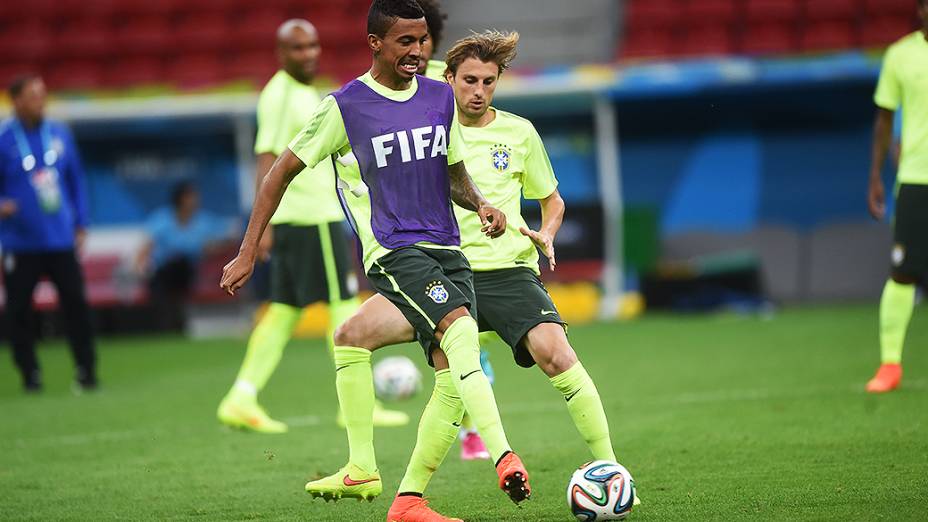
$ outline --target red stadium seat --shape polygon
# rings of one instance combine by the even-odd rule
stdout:
[[[250,81],[257,87],[261,87],[271,78],[278,68],[278,63],[275,54],[270,51],[256,51],[246,52],[235,56],[227,66],[227,71],[230,77],[234,79],[245,79]]]
[[[672,54],[674,47],[674,34],[669,30],[634,30],[629,33],[620,50],[622,58],[645,58],[665,56]]]
[[[170,25],[165,17],[155,16],[130,20],[116,29],[115,38],[118,46],[114,49],[124,55],[164,56],[165,52],[173,43],[170,32]]]
[[[245,13],[241,16],[237,17],[233,27],[234,37],[229,43],[239,51],[254,50],[265,50],[271,52],[275,49],[276,30],[287,18],[286,14],[279,10],[262,9]]]
[[[862,12],[862,0],[814,0],[806,2],[805,13],[806,19],[811,22],[828,21],[840,21],[855,22],[859,19]]]
[[[907,17],[900,17],[885,16],[867,20],[861,28],[860,39],[860,44],[867,47],[872,47],[885,46],[893,43],[899,39],[915,30],[915,25],[912,19]]]
[[[704,24],[721,24],[730,25],[736,22],[741,15],[740,3],[736,0],[689,0],[685,5],[683,10],[687,23]]]
[[[797,49],[796,34],[792,24],[780,23],[782,24],[762,24],[748,27],[743,34],[740,48],[743,53],[750,54],[769,54],[793,52]]]
[[[0,86],[5,87],[9,85],[14,79],[21,75],[29,73],[32,74],[40,72],[34,63],[33,63],[21,62],[23,63],[15,62],[5,62],[0,65]]]
[[[102,68],[96,61],[79,61],[59,63],[55,61],[46,67],[43,75],[50,89],[54,91],[67,90],[88,90],[100,88],[103,84],[103,73]]]
[[[346,82],[363,74],[371,68],[371,55],[369,51],[365,50],[351,52],[337,52],[323,53],[323,57],[320,66],[322,75],[333,76],[340,82]]]
[[[684,37],[678,47],[674,50],[674,54],[690,56],[705,55],[726,55],[734,53],[735,48],[731,29],[726,25],[703,25],[686,29]]]
[[[183,6],[189,3],[184,0],[121,0],[114,9],[114,16],[122,20],[129,20],[154,16],[166,18],[174,15]]]
[[[108,86],[122,88],[143,85],[151,85],[165,83],[164,68],[160,59],[143,57],[123,60],[111,64],[105,71],[105,81]]]
[[[113,36],[108,25],[97,19],[91,18],[76,21],[68,24],[59,32],[55,34],[55,49],[59,50],[65,57],[91,59],[96,59],[108,55],[113,47]]]
[[[186,15],[173,26],[173,42],[172,51],[177,52],[202,52],[215,50],[228,47],[229,42],[235,38],[230,25],[221,12],[205,12],[202,11]]]
[[[218,84],[227,78],[225,67],[214,54],[203,54],[201,55],[186,55],[178,58],[168,66],[168,77],[173,84],[181,88],[188,89],[199,88]]]
[[[14,25],[0,33],[0,48],[4,57],[8,57],[27,62],[39,62],[44,61],[51,51],[52,34],[45,24],[38,22],[30,22]]]
[[[864,4],[864,13],[868,16],[888,16],[895,15],[915,19],[917,15],[916,3],[915,0],[863,0]]]
[[[634,0],[627,3],[625,22],[626,31],[649,29],[669,29],[676,26],[683,18],[684,12],[681,4],[675,0]]]
[[[807,51],[850,49],[856,45],[856,37],[853,26],[850,22],[834,21],[824,21],[809,24],[804,29],[800,38],[800,50]]]
[[[745,14],[747,23],[752,26],[764,23],[781,23],[786,24],[798,21],[801,11],[801,7],[800,0],[747,0],[745,7]]]

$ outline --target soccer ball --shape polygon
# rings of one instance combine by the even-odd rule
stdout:
[[[632,509],[635,496],[634,480],[626,468],[618,463],[604,460],[597,460],[583,465],[573,473],[567,488],[567,500],[569,508],[578,520],[586,522],[624,519]]]
[[[417,393],[421,387],[421,373],[411,360],[403,356],[394,356],[383,359],[373,367],[373,375],[375,390],[378,397],[384,400],[393,401],[408,399]]]

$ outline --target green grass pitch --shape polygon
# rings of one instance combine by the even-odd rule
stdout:
[[[632,513],[630,520],[927,520],[928,512],[928,321],[918,309],[909,332],[903,389],[885,396],[867,396],[862,387],[877,365],[877,310],[871,306],[788,310],[769,320],[728,316],[691,317],[653,316],[629,324],[602,324],[573,328],[571,338],[603,396],[620,461],[633,472],[644,504]],[[262,397],[271,414],[292,423],[290,434],[265,436],[221,429],[213,416],[219,400],[231,382],[244,351],[244,340],[196,342],[171,338],[99,340],[104,390],[96,395],[74,396],[69,392],[70,358],[59,342],[41,349],[47,391],[42,396],[23,396],[9,358],[0,367],[0,520],[258,520],[383,521],[413,446],[416,427],[376,430],[376,446],[385,486],[384,494],[372,503],[313,501],[303,490],[304,482],[342,466],[348,454],[344,434],[335,424],[334,372],[321,342],[293,342]],[[572,470],[589,458],[560,398],[538,370],[517,370],[503,345],[489,347],[497,375],[496,394],[511,443],[521,453],[532,475],[534,499],[517,508],[496,488],[493,467],[487,462],[460,462],[456,445],[427,491],[438,511],[470,521],[572,521],[565,504],[565,484]],[[385,349],[378,356],[405,354],[420,363],[420,354],[412,345]],[[417,417],[428,396],[426,392],[398,406]]]

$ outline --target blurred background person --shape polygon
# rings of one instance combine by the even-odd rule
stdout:
[[[282,354],[306,306],[321,301],[329,303],[329,319],[326,340],[331,354],[334,330],[358,308],[357,279],[353,269],[344,227],[344,214],[336,194],[334,166],[325,162],[295,178],[289,185],[261,240],[259,257],[271,263],[271,302],[251,334],[243,363],[232,387],[221,402],[216,415],[223,424],[268,433],[279,433],[288,430],[285,424],[271,418],[257,402],[257,395],[264,387],[281,360]],[[322,97],[313,85],[321,52],[321,44],[315,27],[305,19],[292,19],[283,23],[277,30],[277,56],[280,68],[263,89],[258,102],[258,130],[254,150],[257,157],[256,184],[259,188],[267,171],[297,133],[308,123]],[[376,407],[374,414],[375,426],[400,426],[410,422],[407,414]],[[329,198],[320,198],[319,194],[328,194]]]
[[[200,208],[200,194],[192,183],[184,180],[174,187],[171,194],[171,206],[158,209],[149,217],[145,225],[146,241],[137,253],[136,266],[138,273],[148,278],[149,291],[156,316],[156,324],[162,329],[181,331],[185,328],[185,304],[193,289],[201,260],[203,256],[223,247],[232,239],[232,231],[227,223]]]
[[[7,326],[13,350],[14,360],[21,374],[24,389],[29,392],[40,391],[42,387],[41,370],[35,353],[33,294],[40,277],[47,276],[56,287],[76,368],[76,390],[92,390],[97,388],[96,358],[89,306],[85,294],[83,276],[76,256],[83,243],[88,222],[87,198],[83,186],[84,175],[77,149],[70,131],[63,124],[45,118],[47,92],[43,79],[34,74],[16,78],[8,88],[13,104],[14,116],[0,124],[0,243],[7,298]]]

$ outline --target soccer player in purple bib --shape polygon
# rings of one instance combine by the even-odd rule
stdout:
[[[361,166],[358,176],[346,176],[339,170],[338,190],[344,209],[362,244],[364,268],[377,293],[335,332],[336,387],[349,436],[350,462],[334,475],[306,484],[308,493],[326,498],[373,498],[383,491],[373,449],[372,414],[374,399],[370,360],[372,350],[418,339],[436,370],[434,392],[422,415],[417,442],[409,468],[438,468],[457,432],[465,407],[475,422],[495,462],[500,486],[516,503],[530,496],[527,471],[508,443],[489,382],[481,369],[472,272],[460,249],[460,235],[451,202],[478,214],[484,234],[496,238],[506,231],[506,216],[487,202],[468,175],[462,159],[453,92],[449,85],[416,75],[422,46],[428,37],[425,15],[414,0],[373,0],[368,17],[368,42],[374,58],[371,70],[322,101],[310,121],[275,162],[262,183],[238,256],[225,267],[220,285],[231,294],[243,286],[252,273],[259,240],[289,181],[306,167],[351,156]],[[388,517],[395,522],[448,520],[428,508],[422,496],[428,478],[412,483],[404,481]]]

